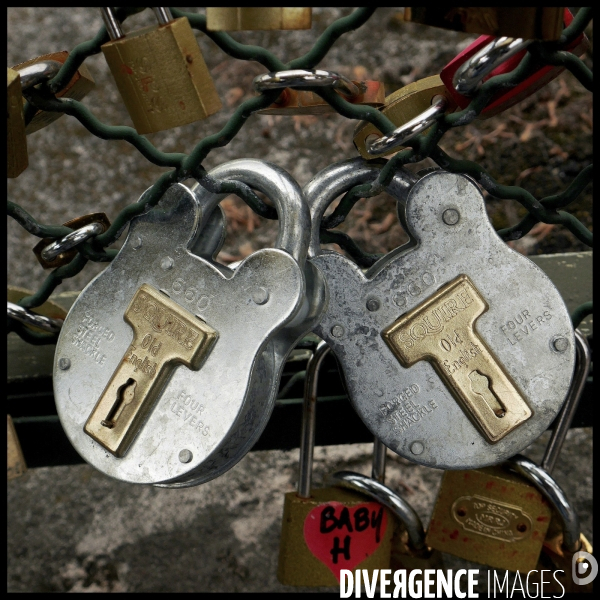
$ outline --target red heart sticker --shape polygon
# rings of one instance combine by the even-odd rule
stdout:
[[[315,506],[306,517],[303,530],[306,544],[315,557],[326,565],[339,581],[341,569],[352,570],[377,550],[383,540],[387,526],[387,515],[383,506],[375,502],[363,503],[348,507],[339,502],[334,501]]]

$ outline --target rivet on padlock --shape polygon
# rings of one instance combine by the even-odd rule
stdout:
[[[461,109],[466,108],[471,101],[471,97],[479,85],[492,77],[513,71],[521,61],[531,40],[503,37],[481,36],[462,51],[442,69],[440,76],[455,104]],[[505,110],[530,96],[559,75],[565,69],[559,66],[547,65],[540,68],[514,87],[498,91],[478,116],[479,120],[489,118]],[[562,50],[580,57],[589,47],[589,41],[583,32],[578,37],[565,46]],[[574,17],[565,7],[563,16],[565,26],[569,26]]]
[[[312,24],[312,8],[286,7],[282,8],[270,7],[255,8],[247,7],[236,8],[230,7],[206,7],[207,29],[211,31],[233,31],[256,30],[291,30],[310,29]]]
[[[272,412],[284,363],[298,339],[310,331],[319,318],[326,298],[323,279],[315,267],[305,263],[310,225],[309,211],[297,183],[282,169],[259,160],[236,160],[212,170],[209,175],[217,181],[239,181],[271,198],[281,221],[276,247],[256,250],[233,271],[197,255],[199,238],[226,193],[213,193],[198,185],[192,191],[179,183],[170,187],[155,208],[132,220],[124,246],[107,268],[84,289],[70,310],[58,341],[54,372],[54,388],[58,414],[66,434],[82,457],[101,471],[120,480],[172,487],[185,487],[200,484],[222,474],[240,460],[260,436]],[[199,317],[220,336],[198,371],[179,364],[161,381],[156,382],[168,343],[181,354],[195,344],[182,327],[200,324]],[[214,255],[221,235],[201,250]],[[60,368],[62,358],[71,362],[68,371]],[[133,327],[124,322],[124,317],[137,321]],[[146,294],[146,302],[136,302],[136,297]],[[90,435],[83,432],[87,422]]]
[[[278,99],[270,106],[256,112],[260,114],[281,115],[331,114],[336,111],[316,93],[302,90],[303,87],[311,87],[316,86],[331,87],[347,101],[353,104],[368,105],[378,109],[385,104],[385,96],[384,85],[378,81],[352,81],[341,75],[332,71],[295,69],[264,74],[256,77],[253,83],[255,91],[259,92],[275,89],[283,89]]]
[[[551,477],[550,472],[575,412],[589,368],[589,351],[584,337],[577,331],[576,340],[580,359],[587,354],[588,360],[580,361],[566,402],[558,419],[558,423],[548,444],[542,465],[547,467],[538,467],[530,460],[519,455],[509,459],[505,464],[494,467],[469,471],[447,471],[444,475],[427,534],[427,543],[438,550],[499,569],[528,572],[535,568],[548,532],[552,516],[551,507],[555,509],[565,535],[565,552],[578,551],[579,525],[576,514],[570,509],[564,493]]]
[[[327,167],[305,186],[305,194],[310,206],[313,230],[308,259],[326,275],[330,302],[314,332],[328,342],[340,363],[350,400],[365,424],[386,446],[409,460],[428,466],[447,469],[474,468],[499,463],[531,443],[545,431],[564,403],[574,368],[575,350],[571,321],[563,299],[548,277],[531,261],[508,247],[498,236],[488,219],[481,191],[469,177],[435,170],[416,181],[403,171],[395,173],[399,186],[395,194],[402,206],[405,229],[413,241],[386,254],[365,272],[340,253],[319,250],[319,230],[324,211],[336,198],[358,184],[377,178],[378,165],[369,170],[361,158]],[[370,311],[368,303],[378,308]]]
[[[34,254],[44,269],[56,268],[68,263],[75,257],[77,253],[76,246],[92,237],[100,234],[107,230],[110,226],[110,221],[105,213],[92,213],[92,214],[81,216],[62,224],[75,230],[61,239],[56,241],[51,238],[43,238],[33,249]]]
[[[103,45],[102,49],[123,100],[136,129],[139,134],[152,133],[188,124],[207,117],[219,111],[222,105],[188,20],[185,16],[174,20],[168,8],[153,8],[159,24],[125,35],[111,8],[102,8],[102,14],[111,41]]]
[[[443,569],[443,560],[441,554],[426,545],[425,538],[425,531],[418,515],[412,506],[403,498],[385,485],[386,448],[377,437],[374,441],[374,458],[371,478],[349,471],[336,472],[331,479],[338,485],[360,492],[381,503],[389,509],[394,519],[394,532],[391,543],[391,549],[390,568],[393,572],[400,569],[407,570],[407,575],[414,569]]]
[[[563,29],[562,17],[563,13],[563,7],[446,7],[432,5],[428,7],[405,7],[403,17],[405,21],[467,33],[472,33],[499,36],[519,37],[529,39],[554,40],[559,38]]]
[[[381,503],[371,501],[360,494],[335,487],[316,489],[311,488],[311,480],[315,431],[318,377],[320,367],[329,351],[326,342],[321,342],[308,363],[305,384],[300,452],[300,469],[297,491],[285,494],[277,577],[282,584],[296,586],[334,586],[339,584],[341,569],[353,570],[357,568],[369,570],[389,568],[390,552],[390,543],[393,527],[388,512]]]

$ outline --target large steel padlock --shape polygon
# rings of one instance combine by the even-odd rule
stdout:
[[[350,400],[367,426],[388,447],[408,459],[428,466],[447,469],[474,468],[498,463],[530,444],[550,425],[563,403],[573,374],[575,355],[573,331],[564,301],[548,277],[529,260],[507,247],[496,234],[488,219],[482,194],[470,178],[437,170],[417,181],[405,196],[403,221],[412,241],[384,256],[364,273],[354,262],[335,252],[320,252],[319,228],[324,211],[334,199],[362,181],[369,169],[360,158],[331,166],[317,175],[304,189],[314,223],[308,259],[322,271],[327,279],[330,298],[326,312],[314,331],[330,344],[342,367]]]
[[[210,223],[218,202],[226,197],[197,186],[193,191],[178,183],[169,189],[155,208],[132,220],[127,240],[110,266],[87,286],[70,310],[58,340],[54,371],[54,391],[60,420],[70,441],[85,460],[108,475],[125,481],[177,487],[196,485],[216,477],[235,465],[258,439],[272,411],[283,364],[295,342],[316,324],[325,297],[323,281],[314,266],[305,264],[310,217],[300,189],[285,171],[260,160],[236,160],[210,171],[213,179],[238,180],[266,194],[274,203],[281,221],[276,247],[259,250],[247,257],[234,271],[190,252],[193,248],[210,257],[218,247],[220,238],[202,247],[197,238]]]

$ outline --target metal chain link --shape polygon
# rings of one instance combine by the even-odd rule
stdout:
[[[530,43],[525,56],[513,71],[491,78],[478,88],[466,109],[441,117],[426,132],[406,142],[406,148],[384,163],[377,179],[372,183],[357,186],[346,193],[336,210],[322,222],[321,243],[336,243],[363,267],[371,266],[381,255],[364,253],[348,235],[331,229],[341,224],[358,200],[379,194],[391,181],[395,172],[404,165],[419,162],[429,157],[445,170],[471,175],[489,194],[497,198],[517,200],[529,214],[515,226],[497,231],[504,240],[515,240],[524,236],[539,222],[563,225],[585,244],[592,247],[592,233],[573,215],[563,210],[577,198],[592,179],[592,165],[587,166],[563,192],[538,199],[521,187],[498,184],[480,165],[471,161],[451,158],[437,145],[449,129],[468,125],[479,115],[498,91],[514,87],[544,65],[560,66],[570,71],[587,90],[592,90],[593,76],[589,68],[574,54],[562,50],[582,33],[592,18],[592,8],[581,8],[558,41]],[[62,281],[79,273],[89,260],[96,262],[111,261],[117,254],[116,250],[106,248],[118,239],[131,219],[156,205],[167,189],[174,183],[194,178],[207,190],[238,194],[258,215],[271,219],[277,219],[276,211],[266,204],[245,184],[231,181],[219,182],[209,177],[202,163],[212,150],[226,145],[236,136],[251,114],[272,104],[280,94],[280,90],[269,90],[242,103],[219,132],[201,139],[190,154],[162,152],[131,127],[107,125],[99,121],[83,103],[72,99],[57,99],[54,95],[65,86],[88,57],[100,53],[102,45],[110,40],[104,25],[92,39],[76,46],[53,79],[29,92],[25,110],[26,124],[32,119],[38,109],[65,113],[77,119],[90,133],[104,140],[123,140],[131,144],[152,164],[174,169],[161,175],[140,201],[130,204],[119,213],[108,230],[78,245],[78,253],[71,262],[51,272],[36,293],[18,300],[19,306],[30,309],[42,305]],[[206,16],[171,8],[174,18],[187,17],[192,27],[206,35],[223,51],[234,58],[259,62],[269,70],[314,69],[341,36],[364,25],[376,8],[359,8],[349,15],[333,22],[305,55],[284,64],[266,48],[239,43],[226,33],[206,30]],[[369,106],[352,104],[329,87],[305,87],[328,102],[338,113],[349,119],[369,121],[387,136],[397,128],[382,112]],[[59,239],[73,232],[69,227],[41,224],[17,204],[8,201],[7,213],[34,236]],[[56,343],[57,334],[36,333],[15,319],[7,319],[8,332],[13,331],[32,344]],[[576,309],[572,317],[575,328],[592,310],[592,302],[587,302]],[[145,8],[115,8],[115,15],[121,21]]]

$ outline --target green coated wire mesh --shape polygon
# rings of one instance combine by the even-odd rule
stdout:
[[[521,239],[538,223],[558,224],[568,229],[585,245],[592,247],[592,233],[579,219],[564,209],[576,200],[592,179],[592,165],[586,166],[563,192],[538,199],[522,187],[501,185],[482,167],[474,161],[453,158],[440,147],[440,141],[449,129],[467,126],[475,119],[499,90],[511,88],[545,65],[564,66],[590,93],[592,88],[592,72],[581,59],[563,49],[583,32],[592,19],[592,8],[581,8],[557,42],[533,42],[517,68],[509,73],[491,78],[480,87],[467,108],[440,118],[427,132],[406,143],[407,148],[396,154],[384,165],[376,182],[357,186],[346,194],[333,213],[323,220],[321,235],[322,243],[337,243],[362,266],[370,266],[380,256],[363,252],[351,237],[333,229],[341,224],[358,200],[374,196],[391,181],[394,172],[402,166],[429,158],[443,169],[470,175],[494,198],[517,200],[528,212],[517,225],[497,231],[505,241]],[[74,117],[92,134],[104,140],[124,140],[133,146],[152,164],[172,169],[159,177],[145,194],[143,201],[130,204],[119,213],[108,230],[78,246],[78,254],[71,262],[52,271],[35,293],[20,299],[19,304],[25,308],[34,308],[43,304],[62,281],[79,273],[89,261],[104,262],[112,260],[118,251],[109,248],[120,236],[131,219],[158,203],[163,194],[171,184],[193,178],[210,190],[237,194],[260,216],[276,220],[276,213],[245,185],[230,181],[218,182],[209,177],[202,163],[213,150],[226,145],[237,135],[250,115],[272,104],[281,91],[269,91],[245,101],[237,108],[221,131],[200,140],[189,154],[161,152],[147,139],[129,127],[107,125],[99,121],[83,103],[72,99],[57,99],[55,93],[63,87],[87,58],[101,52],[100,47],[110,39],[102,26],[93,39],[77,45],[57,75],[45,85],[31,94],[25,108],[25,118],[28,123],[37,109],[62,112]],[[187,17],[192,27],[206,35],[222,50],[235,59],[259,62],[270,71],[316,68],[340,36],[367,25],[375,8],[360,8],[330,24],[307,53],[285,64],[266,48],[239,43],[226,33],[206,31],[206,16],[171,8],[174,17]],[[385,136],[397,128],[383,113],[369,106],[351,104],[330,88],[306,88],[319,95],[345,118],[372,122]],[[71,232],[69,227],[42,224],[15,202],[7,201],[7,214],[34,236],[58,239]],[[8,319],[8,329],[32,344],[55,343],[57,334],[37,333],[16,321]],[[575,328],[592,310],[592,302],[586,302],[574,311],[572,318]],[[140,8],[119,8],[116,13],[121,22],[137,12]]]

